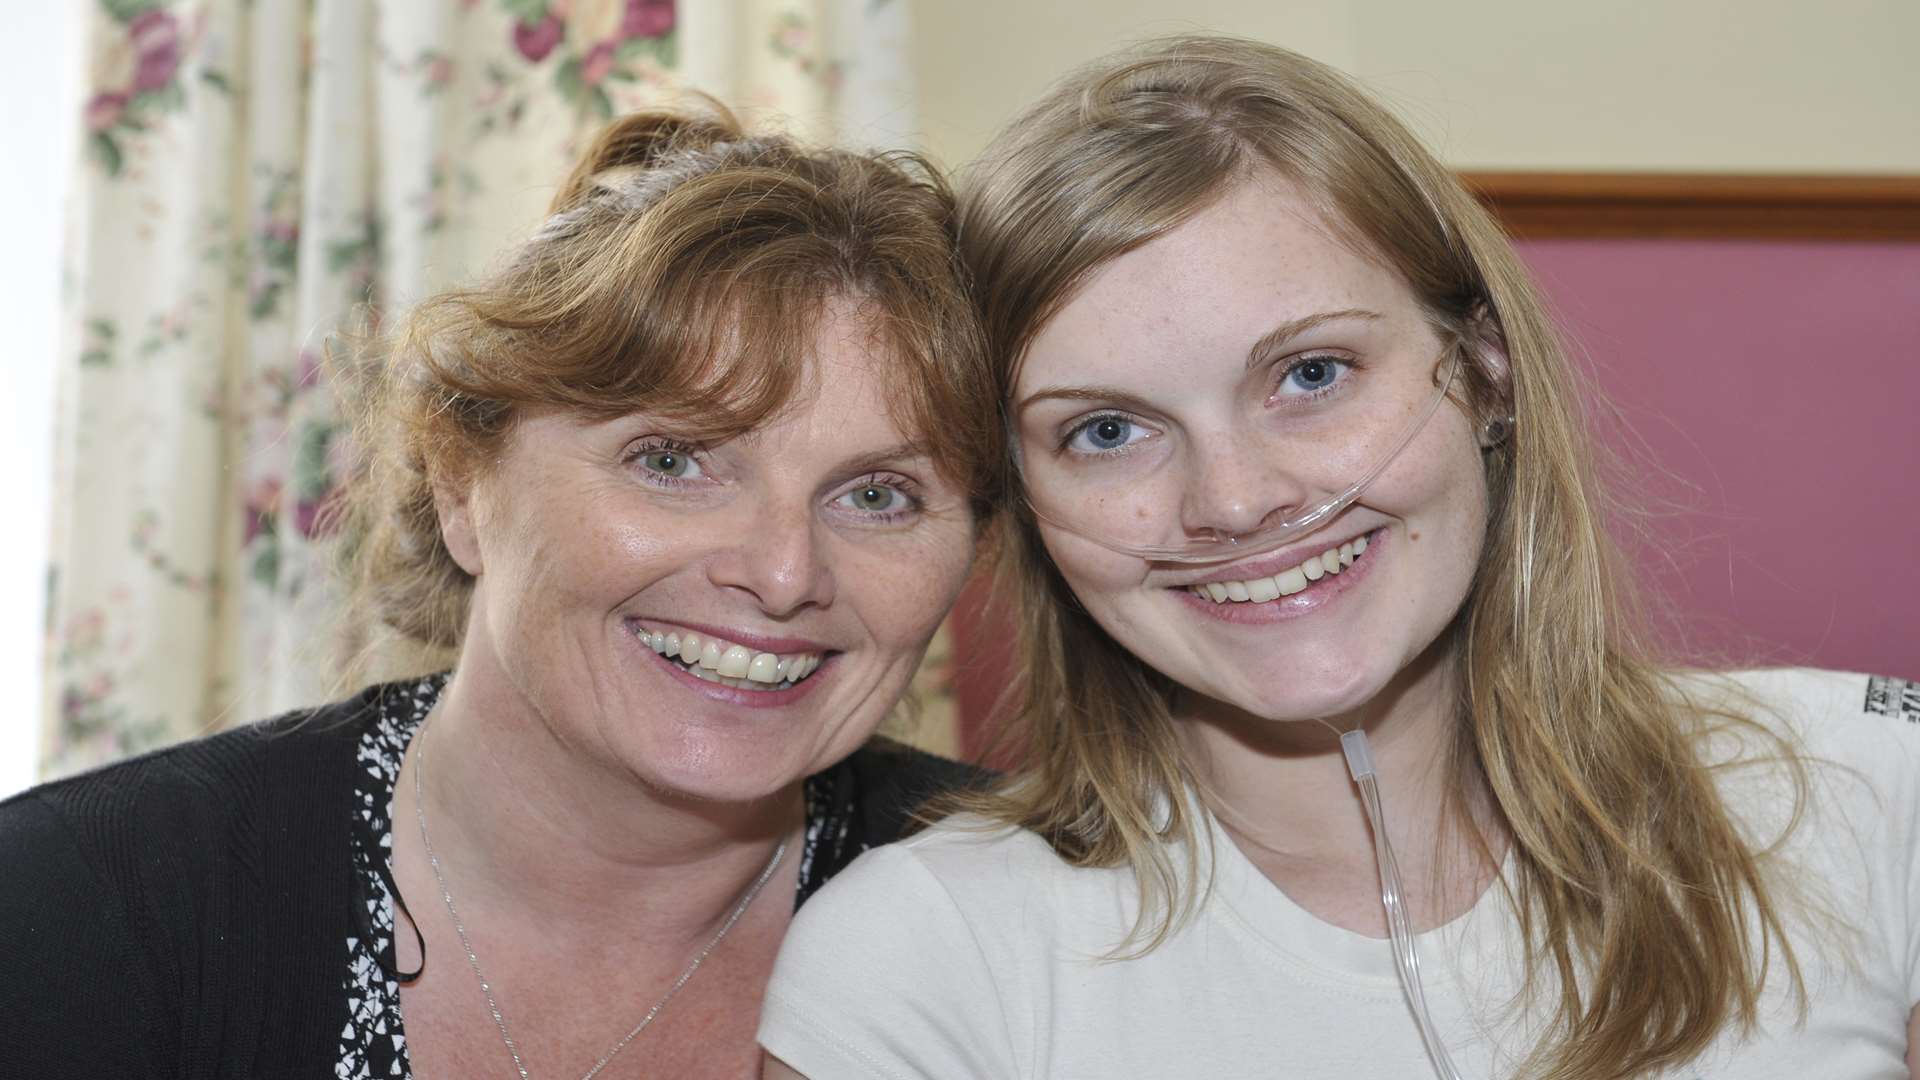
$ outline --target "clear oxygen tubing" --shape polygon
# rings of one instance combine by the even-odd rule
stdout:
[[[1462,346],[1448,346],[1433,395],[1389,446],[1385,453],[1350,485],[1304,508],[1293,516],[1274,523],[1263,523],[1247,534],[1221,535],[1176,546],[1128,545],[1061,519],[1028,499],[1027,504],[1038,520],[1115,552],[1151,561],[1184,564],[1205,564],[1230,561],[1270,552],[1322,527],[1358,499],[1361,493],[1398,458],[1445,402],[1461,362]]]
[[[1436,1074],[1443,1080],[1464,1080],[1451,1060],[1431,1018],[1421,977],[1419,953],[1404,902],[1404,893],[1396,861],[1385,824],[1377,774],[1364,731],[1356,729],[1341,734],[1340,741],[1352,779],[1358,787],[1374,839],[1376,857],[1394,961],[1405,992]]]

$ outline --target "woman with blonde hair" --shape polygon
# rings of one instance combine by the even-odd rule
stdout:
[[[754,1032],[764,982],[794,908],[863,849],[895,838],[918,799],[969,778],[960,767],[876,738],[967,575],[1000,459],[999,429],[955,426],[946,418],[991,410],[993,386],[954,243],[954,201],[943,181],[911,159],[807,148],[779,135],[750,135],[720,110],[633,115],[608,127],[561,189],[546,223],[489,278],[424,302],[350,377],[365,394],[356,437],[367,464],[350,488],[345,537],[357,595],[392,635],[451,657],[451,670],[374,686],[344,701],[213,736],[30,791],[0,807],[0,1074],[38,1078],[752,1076],[761,1068]]]
[[[1920,971],[1920,729],[1886,704],[1900,682],[1812,671],[1684,672],[1660,664],[1634,621],[1632,575],[1606,539],[1571,369],[1519,260],[1491,218],[1398,122],[1334,70],[1257,42],[1197,36],[1151,43],[1096,62],[1064,82],[999,135],[962,189],[962,250],[975,275],[1013,450],[1001,585],[1021,624],[1016,666],[1025,754],[1020,772],[917,837],[866,856],[797,919],[776,967],[760,1032],[774,1074],[814,1077],[1639,1077],[1905,1078]]]

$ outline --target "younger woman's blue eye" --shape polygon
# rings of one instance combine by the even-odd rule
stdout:
[[[1308,357],[1298,361],[1288,368],[1281,382],[1280,394],[1306,394],[1326,389],[1338,381],[1349,366],[1346,362],[1330,357]]]
[[[1102,452],[1116,450],[1138,440],[1144,433],[1138,425],[1122,416],[1108,415],[1095,417],[1082,424],[1070,434],[1067,447],[1083,452]]]

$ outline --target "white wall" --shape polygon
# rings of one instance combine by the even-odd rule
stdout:
[[[1920,172],[1920,4],[1910,0],[1587,0],[1183,0],[920,0],[915,11],[914,45],[922,123],[929,150],[949,165],[969,159],[999,125],[1067,69],[1128,40],[1165,33],[1217,31],[1256,37],[1306,53],[1360,77],[1401,110],[1450,164],[1463,168],[1787,172]]]
[[[6,328],[4,355],[0,355],[0,798],[31,784],[38,755],[45,588],[51,470],[51,421],[58,324],[63,196],[72,169],[78,125],[79,4],[60,3],[8,4],[9,38],[18,45],[0,70],[0,97],[8,113],[0,162],[0,301],[0,325]]]

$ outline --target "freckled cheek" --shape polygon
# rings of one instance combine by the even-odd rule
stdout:
[[[863,551],[837,561],[834,572],[840,593],[851,604],[878,647],[892,652],[917,649],[934,633],[950,611],[967,579],[973,548],[970,534],[947,542],[916,545],[905,551]]]
[[[1051,529],[1043,531],[1043,539],[1049,554],[1077,596],[1091,605],[1107,594],[1136,589],[1141,583],[1141,563],[1138,559],[1117,554],[1085,539]]]

